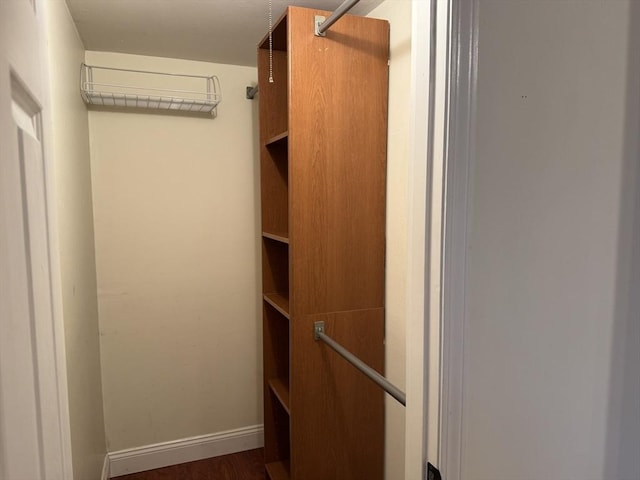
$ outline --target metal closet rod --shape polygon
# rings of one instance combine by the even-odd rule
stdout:
[[[406,394],[403,392],[384,377],[330,337],[324,333],[324,321],[319,321],[314,323],[314,337],[316,341],[320,340],[324,342],[369,378],[382,388],[402,405],[406,407]]]
[[[325,32],[337,21],[359,2],[361,0],[345,0],[328,18],[320,23],[316,23],[315,30],[315,35],[320,36],[324,36]],[[252,86],[246,86],[246,99],[253,99],[259,90],[259,85]]]

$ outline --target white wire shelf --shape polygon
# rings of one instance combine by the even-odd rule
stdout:
[[[89,105],[112,107],[137,108],[215,114],[217,106],[221,100],[221,89],[217,76],[203,76],[92,66],[83,63],[81,67],[80,89],[83,100]]]

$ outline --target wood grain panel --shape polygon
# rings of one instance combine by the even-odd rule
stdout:
[[[384,356],[383,340],[384,332],[384,308],[300,317],[292,333],[290,402],[291,420],[291,442],[295,447],[292,452],[292,478],[308,480],[338,479],[343,480],[381,480],[383,476],[384,436],[384,407],[382,390],[325,344],[314,340],[312,323],[324,320],[326,333],[378,371],[383,374]]]
[[[384,305],[385,204],[389,24],[385,21],[346,15],[332,27],[325,38],[314,36],[311,27],[314,15],[328,12],[289,7],[290,76],[289,123],[289,164],[290,218],[298,220],[289,225],[292,257],[292,311],[303,314],[379,307]]]

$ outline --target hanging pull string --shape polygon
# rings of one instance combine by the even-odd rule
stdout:
[[[269,10],[268,15],[269,31],[268,29],[269,35],[269,83],[274,83],[273,74],[273,43],[272,32],[273,28],[272,5],[272,0],[269,0]]]

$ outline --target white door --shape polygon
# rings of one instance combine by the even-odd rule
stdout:
[[[445,432],[443,472],[446,480],[635,480],[640,479],[640,144],[638,134],[640,127],[640,4],[635,1],[527,1],[479,0],[465,12],[473,18],[460,33],[460,45],[475,54],[458,65],[472,81],[453,107],[459,117],[450,163],[446,274],[458,280],[445,282],[444,350],[445,367]],[[466,154],[468,167],[455,174]],[[467,140],[456,134],[468,128]]]
[[[43,145],[43,107],[46,103],[47,84],[44,66],[44,41],[43,4],[34,0],[0,0],[0,478],[8,480],[70,479],[68,443],[65,439],[68,428],[62,408],[65,384],[61,331],[55,328],[54,304],[57,293],[52,287],[53,278],[49,232],[51,217],[48,204],[50,175]]]

